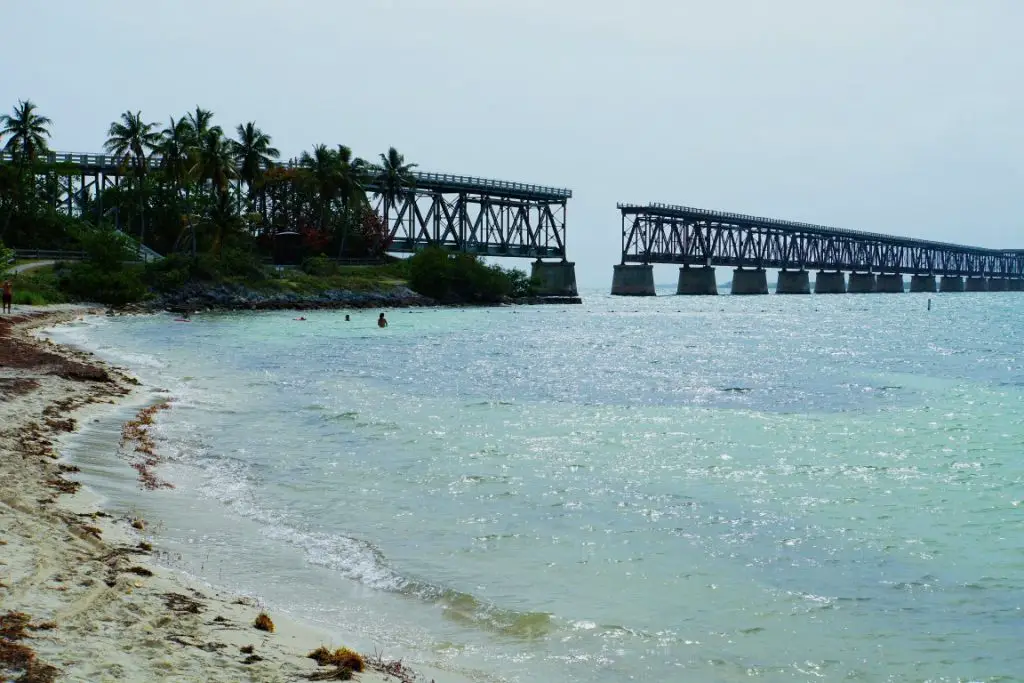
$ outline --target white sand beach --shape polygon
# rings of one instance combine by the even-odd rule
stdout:
[[[334,648],[345,645],[328,633],[270,613],[275,632],[258,631],[253,624],[262,609],[254,600],[218,592],[152,562],[160,541],[147,531],[158,521],[114,517],[97,507],[98,498],[74,482],[76,467],[61,461],[55,447],[56,438],[74,431],[77,424],[131,394],[135,380],[83,353],[34,337],[31,330],[81,316],[86,310],[72,307],[42,311],[25,308],[0,320],[0,342],[3,346],[0,395],[0,616],[23,613],[31,622],[20,638],[0,630],[0,679],[35,681],[267,681],[340,680],[332,667],[320,667],[305,655],[322,645]],[[421,671],[416,674],[392,664],[390,675],[379,660],[376,669],[354,675],[360,681],[464,680],[446,673]],[[30,648],[35,657],[29,665],[5,663],[2,656],[14,643]]]

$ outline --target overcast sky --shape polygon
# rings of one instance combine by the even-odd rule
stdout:
[[[129,107],[160,123],[197,105],[212,109],[225,129],[254,119],[289,157],[318,142],[347,144],[359,155],[372,158],[392,144],[423,169],[570,187],[568,244],[581,287],[608,287],[621,247],[617,201],[660,201],[990,247],[1024,247],[1020,206],[1024,175],[1023,0],[775,0],[769,1],[605,0],[228,0],[96,1],[6,2],[0,44],[0,106],[30,97],[54,122],[52,147],[62,151],[99,151],[111,120]],[[662,267],[657,280],[672,283],[675,269]]]

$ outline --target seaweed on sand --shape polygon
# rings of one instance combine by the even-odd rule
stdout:
[[[158,478],[153,471],[154,467],[160,463],[161,457],[157,454],[155,442],[149,432],[149,427],[153,424],[155,414],[159,411],[170,407],[170,401],[162,401],[141,410],[135,418],[125,423],[122,428],[121,445],[126,451],[130,450],[129,456],[133,461],[129,464],[138,472],[140,482],[145,489],[152,490],[163,488],[173,488],[173,485]]]
[[[325,666],[332,665],[349,669],[355,672],[362,672],[365,668],[365,661],[361,654],[346,647],[341,647],[333,651],[323,646],[321,646],[308,654],[307,657],[313,659],[320,666]]]
[[[274,633],[275,628],[272,620],[265,612],[261,612],[256,618],[254,622],[254,627],[259,630],[265,631],[270,633]]]
[[[55,683],[59,672],[56,668],[37,659],[34,650],[18,641],[30,638],[26,630],[45,630],[50,627],[50,621],[33,627],[28,614],[10,611],[0,616],[0,674],[5,675],[20,674],[15,678],[9,679],[21,683]]]

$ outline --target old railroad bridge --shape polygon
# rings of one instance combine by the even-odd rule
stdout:
[[[533,259],[531,275],[539,280],[541,294],[577,297],[574,263],[567,261],[566,240],[566,205],[573,192],[567,189],[459,175],[413,171],[414,183],[386,211],[391,253],[409,253],[433,245],[456,251],[481,255]],[[40,159],[36,167],[49,181],[49,194],[56,206],[70,214],[77,214],[85,196],[102,215],[104,190],[120,185],[130,178],[130,170],[113,155],[51,152]],[[265,197],[254,203],[266,226],[286,225],[280,232],[290,231],[288,197],[277,199]],[[380,216],[384,216],[377,187],[371,182],[365,186],[367,198]],[[154,156],[149,159],[150,169],[159,169],[162,161]],[[0,153],[0,164],[14,161],[9,153]],[[282,165],[294,168],[294,161]]]
[[[782,294],[811,294],[810,270],[816,270],[813,288],[814,293],[840,293],[905,292],[904,275],[910,275],[910,292],[1024,291],[1024,250],[987,249],[834,228],[817,225],[673,205],[657,204],[618,204],[622,221],[622,261],[615,266],[612,295],[655,295],[653,268],[654,263],[680,264],[677,294],[718,294],[714,266],[733,267],[732,294],[768,294],[767,268],[779,269],[776,292]]]
[[[768,294],[767,269],[779,269],[776,293],[811,293],[810,270],[817,270],[812,289],[816,293],[905,292],[905,276],[910,275],[910,292],[1024,291],[1024,250],[987,249],[667,204],[618,204],[622,221],[622,259],[615,267],[612,295],[654,295],[653,263],[680,264],[677,294],[718,294],[714,267],[733,267],[732,294]],[[532,275],[538,279],[543,295],[577,296],[574,264],[566,259],[566,206],[572,190],[459,175],[414,171],[414,185],[401,194],[386,213],[391,253],[410,253],[431,245],[478,255],[533,259]],[[47,177],[50,196],[55,205],[73,215],[81,210],[85,196],[102,215],[104,190],[123,184],[131,172],[112,155],[49,152],[36,167]],[[288,226],[288,199],[263,197],[256,205],[265,226]],[[365,187],[371,205],[383,216],[378,188],[372,182]],[[11,155],[0,152],[0,163],[12,163]],[[150,167],[159,169],[161,160],[154,156]]]

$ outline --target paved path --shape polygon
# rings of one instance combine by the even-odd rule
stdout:
[[[34,269],[52,265],[56,262],[52,260],[41,260],[43,261],[38,261],[17,265],[11,268],[10,272],[15,273],[19,273]]]

